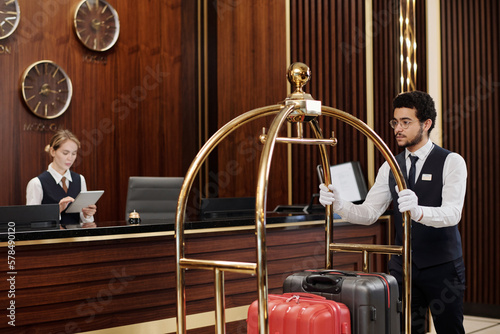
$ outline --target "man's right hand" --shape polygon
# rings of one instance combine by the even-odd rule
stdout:
[[[338,189],[331,184],[328,187],[323,183],[319,185],[320,191],[320,195],[319,202],[324,206],[328,205],[332,205],[334,211],[340,210],[342,207],[342,200],[340,195]]]

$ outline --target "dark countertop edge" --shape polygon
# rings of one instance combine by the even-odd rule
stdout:
[[[164,223],[133,225],[114,226],[90,228],[81,228],[62,230],[19,231],[15,233],[15,239],[10,238],[10,240],[19,241],[25,241],[51,239],[70,238],[119,235],[175,231],[175,221],[168,221]],[[184,230],[191,230],[211,228],[222,228],[248,226],[255,225],[255,217],[235,217],[233,218],[224,218],[207,220],[190,222],[185,222],[184,226]],[[325,216],[322,214],[300,214],[296,215],[284,214],[278,216],[266,217],[266,224],[274,224],[293,223],[309,221],[324,220]],[[0,242],[7,242],[9,239],[9,233],[0,233]]]

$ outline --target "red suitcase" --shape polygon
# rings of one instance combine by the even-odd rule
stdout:
[[[328,300],[324,297],[307,293],[286,293],[282,295],[268,294],[269,329],[269,333],[276,334],[351,334],[350,315],[349,310],[344,304],[330,300]],[[247,334],[259,334],[258,321],[258,301],[254,301],[249,307],[247,319]]]

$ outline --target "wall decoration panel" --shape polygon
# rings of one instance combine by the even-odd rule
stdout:
[[[500,283],[500,269],[498,265],[500,258],[500,229],[498,225],[498,214],[496,210],[500,196],[500,181],[497,175],[499,161],[497,144],[498,140],[500,99],[499,42],[500,26],[496,18],[500,13],[500,6],[498,2],[465,0],[452,3],[445,1],[441,2],[442,49],[443,135],[443,146],[457,152],[465,158],[468,169],[467,191],[460,229],[463,241],[467,286],[465,301],[470,305],[470,312],[489,312],[496,310],[495,316],[499,316],[500,292],[497,287]]]
[[[210,12],[209,22],[217,28],[216,35],[209,36],[209,41],[216,41],[216,66],[208,70],[210,83],[216,83],[217,90],[214,96],[210,94],[208,104],[209,130],[208,137],[229,121],[242,114],[253,109],[277,104],[285,99],[287,83],[286,76],[287,65],[286,52],[286,0],[272,1],[259,0],[250,2],[244,1],[218,1],[218,6]],[[258,139],[263,127],[269,127],[273,117],[266,117],[247,124],[232,133],[217,149],[217,159],[210,162],[205,197],[228,197],[255,196],[258,170],[262,145]],[[277,204],[287,204],[286,145],[277,145],[273,155],[268,192],[268,210],[272,210]],[[212,64],[214,55],[212,51],[207,61]]]
[[[46,169],[50,159],[43,150],[55,129],[68,128],[79,137],[82,147],[73,169],[86,177],[89,189],[104,189],[105,193],[98,203],[97,221],[120,220],[124,218],[126,193],[129,176],[183,176],[189,163],[197,152],[197,119],[185,115],[196,115],[197,92],[191,86],[196,84],[197,72],[191,69],[195,68],[198,22],[196,2],[168,1],[129,2],[109,1],[118,13],[121,25],[120,37],[114,47],[105,52],[94,52],[84,47],[78,40],[73,27],[73,15],[79,0],[61,1],[52,0],[42,1],[19,0],[22,18],[16,32],[0,42],[0,72],[2,76],[0,83],[0,114],[3,119],[0,134],[3,158],[1,164],[0,182],[5,189],[0,196],[0,205],[25,205],[26,182]],[[26,109],[19,93],[19,81],[22,73],[29,64],[42,59],[53,60],[66,70],[73,83],[74,93],[70,108],[60,117],[50,121],[37,118]]]

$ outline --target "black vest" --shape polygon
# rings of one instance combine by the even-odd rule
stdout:
[[[457,225],[449,227],[437,228],[426,226],[412,220],[411,237],[412,261],[419,268],[424,268],[440,264],[454,260],[462,256],[462,247],[460,234]],[[416,194],[418,198],[418,202],[419,206],[437,207],[441,206],[442,202],[443,174],[443,167],[447,156],[451,152],[435,145],[427,158],[417,179],[413,190]],[[402,245],[403,237],[402,215],[399,211],[397,202],[398,196],[395,190],[396,183],[392,171],[389,176],[389,187],[392,194],[394,210],[394,223],[396,231],[395,244]],[[405,159],[405,151],[395,157],[404,175],[407,175]],[[423,174],[432,175],[432,179],[428,181],[422,179]],[[401,256],[393,256],[392,261],[396,261],[401,262]]]
[[[43,191],[43,195],[42,204],[51,204],[58,203],[63,198],[67,196],[74,198],[80,193],[81,189],[81,179],[80,175],[72,171],[70,171],[72,179],[72,182],[70,182],[67,193],[65,193],[61,186],[55,183],[55,181],[51,174],[47,170],[38,176],[41,183]],[[79,224],[80,220],[80,216],[79,213],[66,213],[64,210],[61,214],[61,225],[65,226],[66,225]]]

